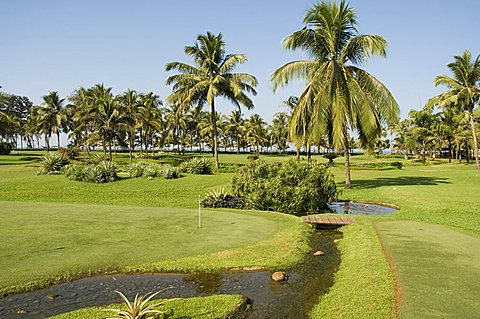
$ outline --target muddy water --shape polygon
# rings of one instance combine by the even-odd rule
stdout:
[[[251,299],[253,303],[251,310],[245,316],[252,319],[269,318],[307,318],[310,310],[323,294],[327,292],[333,283],[333,277],[340,263],[340,255],[334,243],[334,239],[341,238],[341,233],[337,231],[322,231],[312,235],[311,241],[312,251],[305,256],[304,262],[287,271],[288,275],[288,281],[281,283],[273,282],[270,277],[272,272],[263,271],[241,272],[225,272],[214,274],[155,274],[99,276],[77,280],[69,283],[57,285],[47,289],[10,296],[0,299],[0,318],[11,319],[39,319],[85,307],[96,306],[119,302],[119,297],[113,290],[120,290],[130,298],[137,293],[144,294],[154,291],[158,291],[168,287],[175,287],[160,293],[159,298],[203,296],[218,294],[239,294],[244,295]],[[320,250],[325,252],[325,256],[314,256],[313,252]],[[17,314],[20,309],[26,310],[27,314]]]

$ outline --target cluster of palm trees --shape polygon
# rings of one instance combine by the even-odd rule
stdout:
[[[88,151],[95,146],[100,146],[112,156],[112,148],[128,149],[132,159],[132,150],[138,149],[142,152],[147,152],[170,145],[179,152],[183,152],[187,147],[201,152],[206,148],[212,149],[214,142],[214,124],[219,147],[239,151],[252,148],[258,153],[263,148],[277,148],[281,153],[288,148],[288,114],[284,112],[275,113],[272,125],[268,125],[257,113],[248,118],[243,118],[240,110],[234,110],[229,117],[216,111],[214,116],[210,113],[204,111],[200,105],[189,108],[174,103],[164,107],[159,97],[153,93],[138,93],[134,90],[129,90],[116,96],[112,95],[112,88],[97,84],[90,88],[80,88],[67,98],[60,98],[58,92],[51,92],[43,98],[42,105],[32,107],[22,128],[22,137],[27,140],[28,144],[33,146],[35,138],[40,147],[39,139],[43,136],[45,145],[49,149],[51,136],[57,135],[57,148],[60,148],[60,133],[66,133],[72,141],[72,145],[83,147]]]
[[[472,153],[476,161],[476,168],[480,169],[478,149],[478,136],[480,132],[476,118],[480,117],[477,107],[480,99],[480,55],[473,59],[471,54],[467,49],[462,55],[454,57],[454,62],[447,65],[454,77],[443,75],[437,76],[434,81],[435,86],[444,85],[448,87],[446,91],[430,99],[422,110],[412,110],[409,114],[409,118],[402,121],[392,129],[396,132],[395,144],[404,154],[413,153],[420,154],[424,163],[427,152],[434,156],[443,150],[447,151],[449,160],[455,157],[458,161],[462,159],[463,153],[468,162]],[[434,107],[438,107],[440,112],[434,113]]]

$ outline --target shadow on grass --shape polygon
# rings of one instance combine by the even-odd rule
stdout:
[[[374,188],[385,186],[396,186],[419,185],[432,186],[442,184],[448,184],[452,183],[448,181],[448,178],[434,177],[412,176],[402,176],[398,177],[387,177],[377,178],[365,180],[353,180],[352,183],[353,188],[363,189]]]

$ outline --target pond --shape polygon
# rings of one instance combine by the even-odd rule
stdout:
[[[254,303],[245,317],[250,319],[271,318],[308,318],[308,314],[319,299],[333,285],[334,275],[340,264],[340,254],[333,240],[343,237],[341,232],[329,230],[313,233],[311,240],[312,250],[305,257],[304,262],[289,270],[284,270],[289,274],[286,282],[278,283],[271,280],[271,271],[229,271],[211,274],[148,274],[96,276],[54,286],[47,289],[0,298],[0,318],[39,319],[85,307],[98,306],[121,301],[114,290],[120,290],[130,299],[137,293],[144,294],[154,291],[158,291],[170,286],[174,287],[163,292],[157,297],[164,298],[202,296],[217,294],[240,294],[248,297]],[[326,254],[322,256],[314,256],[313,251],[322,250]],[[27,310],[27,314],[16,314],[19,309]]]
[[[378,204],[356,202],[350,201],[340,201],[338,202],[333,202],[328,205],[331,211],[329,211],[338,214],[366,215],[382,215],[391,214],[396,212],[400,209]]]

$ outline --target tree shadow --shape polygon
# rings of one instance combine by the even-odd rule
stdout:
[[[411,176],[410,176],[402,176],[398,177],[384,177],[365,180],[352,180],[352,188],[364,189],[375,188],[385,186],[401,186],[416,185],[433,186],[441,184],[451,184],[448,178],[438,177]]]

